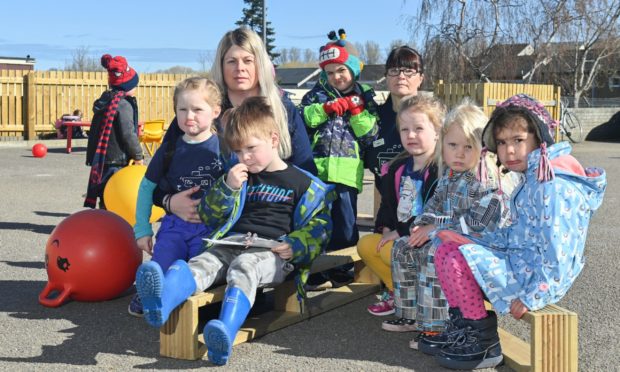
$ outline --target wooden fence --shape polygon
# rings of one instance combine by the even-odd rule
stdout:
[[[0,137],[20,137],[26,139],[36,139],[37,134],[54,131],[54,121],[64,114],[70,114],[76,109],[80,109],[87,120],[91,119],[93,102],[107,89],[107,72],[52,71],[43,72],[0,70]],[[182,74],[140,74],[140,81],[136,94],[139,110],[139,117],[141,121],[157,119],[164,119],[168,124],[174,116],[172,99],[174,88],[177,83],[189,76]]]
[[[56,119],[77,109],[82,111],[85,119],[92,118],[92,104],[107,87],[107,72],[49,71],[51,72],[0,70],[0,137],[18,137],[26,139],[36,139],[37,133],[54,132],[54,123]],[[560,88],[549,85],[494,83],[444,83],[440,81],[435,87],[434,94],[440,98],[450,107],[456,104],[464,97],[470,97],[490,115],[496,104],[517,93],[526,93],[540,100],[557,120],[560,116]],[[175,85],[190,75],[178,74],[141,74],[136,96],[138,100],[140,121],[164,119],[167,124],[174,116],[172,98]],[[294,91],[293,100],[300,100],[304,91]]]
[[[555,119],[559,120],[560,116],[560,100],[561,88],[552,85],[530,84],[492,83],[443,83],[441,80],[435,87],[434,93],[437,97],[441,98],[448,107],[452,107],[465,97],[469,97],[482,107],[486,115],[489,116],[495,108],[497,104],[518,93],[525,93],[535,98],[541,102]]]

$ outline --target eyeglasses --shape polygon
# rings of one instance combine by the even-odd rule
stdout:
[[[412,77],[418,74],[419,72],[413,69],[407,68],[389,68],[387,71],[387,75],[390,76],[394,77],[398,76],[402,73],[403,73],[405,77]]]

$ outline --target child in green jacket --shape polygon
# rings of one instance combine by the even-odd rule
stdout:
[[[378,130],[376,112],[377,106],[373,99],[374,91],[370,87],[357,82],[363,65],[356,55],[353,46],[344,40],[344,30],[340,29],[340,40],[333,31],[328,35],[331,40],[320,49],[319,64],[322,70],[318,83],[302,99],[301,107],[304,120],[312,136],[312,145],[314,160],[318,170],[318,175],[321,180],[335,185],[338,197],[332,208],[332,219],[334,223],[334,232],[327,251],[345,248],[357,244],[359,234],[356,226],[357,204],[357,194],[362,191],[363,171],[362,153],[376,138]],[[349,281],[329,276],[334,287],[340,282]]]

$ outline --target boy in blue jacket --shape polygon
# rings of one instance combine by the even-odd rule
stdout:
[[[141,265],[136,276],[136,286],[144,308],[145,318],[150,325],[158,328],[166,322],[172,310],[193,294],[201,292],[215,284],[228,283],[219,318],[209,321],[204,330],[209,360],[216,365],[225,365],[231,354],[235,336],[254,302],[257,288],[276,285],[283,282],[289,273],[297,269],[296,282],[300,300],[305,295],[303,288],[313,260],[320,254],[331,234],[331,224],[326,185],[311,174],[283,161],[278,154],[280,136],[271,109],[263,97],[250,97],[229,113],[224,133],[225,141],[239,158],[239,162],[209,190],[199,206],[200,217],[206,225],[215,227],[210,239],[219,239],[235,235],[252,235],[271,240],[274,246],[268,249],[249,246],[238,248],[222,244],[215,244],[188,262],[181,260],[175,261],[165,274],[156,262],[151,261]]]

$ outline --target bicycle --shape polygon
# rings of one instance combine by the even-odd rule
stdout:
[[[566,135],[570,141],[574,143],[580,143],[583,139],[583,131],[581,122],[575,114],[568,110],[568,106],[563,99],[560,102],[561,115],[560,116],[560,124],[559,128],[562,135]]]

